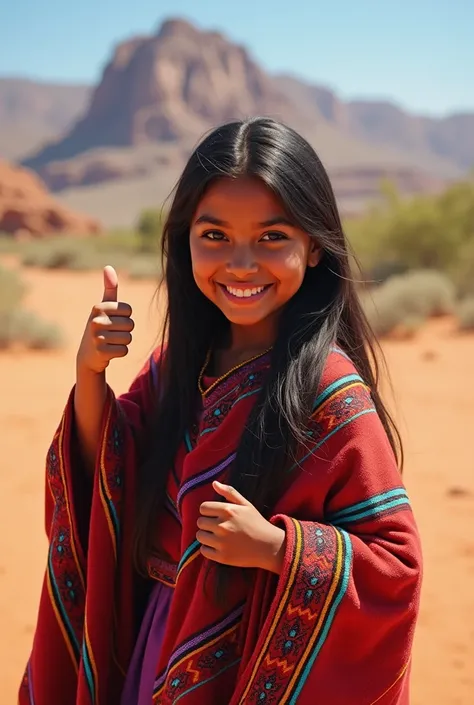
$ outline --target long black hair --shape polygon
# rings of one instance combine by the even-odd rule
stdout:
[[[166,351],[160,367],[160,391],[149,427],[145,461],[140,469],[135,548],[135,561],[142,571],[153,547],[157,511],[162,502],[165,482],[186,432],[195,420],[198,376],[213,340],[226,333],[229,324],[219,309],[200,292],[193,278],[189,238],[192,218],[207,187],[216,179],[248,176],[260,178],[279,198],[291,220],[317,241],[323,254],[318,265],[308,269],[301,287],[280,314],[278,334],[271,353],[270,370],[243,432],[229,482],[266,516],[271,511],[304,433],[331,346],[337,344],[351,357],[359,373],[371,389],[375,405],[401,468],[402,454],[399,434],[379,395],[378,349],[360,304],[352,274],[351,257],[329,178],[313,148],[294,130],[267,117],[229,123],[218,128],[203,140],[191,156],[178,183],[164,230],[162,248],[167,307],[163,335]]]

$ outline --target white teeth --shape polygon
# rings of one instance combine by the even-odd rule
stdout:
[[[245,297],[246,298],[253,296],[260,293],[264,290],[264,286],[257,287],[250,289],[239,289],[227,286],[226,285],[226,290],[232,295],[239,298]]]

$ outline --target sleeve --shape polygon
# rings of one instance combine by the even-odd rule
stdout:
[[[20,704],[34,702],[38,705],[47,705],[52,702],[88,702],[91,693],[96,700],[118,702],[119,697],[109,691],[110,686],[119,690],[133,643],[137,583],[133,573],[131,557],[134,514],[135,476],[138,450],[146,416],[156,392],[156,370],[159,357],[155,351],[135,379],[127,393],[116,399],[109,387],[104,409],[101,438],[93,480],[88,480],[82,469],[74,432],[73,389],[47,455],[46,470],[46,527],[49,549],[32,651],[19,693]]]
[[[290,511],[277,513],[271,520],[286,530],[286,550],[284,564],[262,631],[242,679],[239,698],[231,704],[266,702],[336,705],[408,705],[408,680],[412,645],[419,604],[422,568],[420,541],[409,499],[384,429],[362,380],[346,380],[355,375],[345,375],[329,386],[341,390],[327,397],[316,414],[317,440],[302,460],[300,471],[284,502]],[[256,594],[264,594],[265,575],[260,575]],[[296,519],[290,510],[298,506],[297,516],[307,516],[308,520]]]
[[[87,536],[93,487],[92,483],[83,470],[80,451],[75,433],[74,416],[74,386],[71,391],[59,425],[55,433],[46,457],[45,528],[49,539],[55,510],[62,501],[63,496],[67,499],[75,519],[78,538],[84,551],[87,544]],[[101,440],[97,454],[96,465],[96,474],[99,469],[107,444],[111,439],[107,437],[111,429],[115,428],[116,436],[133,449],[134,454],[139,448],[145,427],[147,409],[151,407],[158,383],[157,381],[160,356],[158,351],[154,351],[133,381],[127,392],[116,398],[112,389],[107,385],[107,395],[103,414]]]

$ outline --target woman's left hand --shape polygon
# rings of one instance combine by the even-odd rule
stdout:
[[[262,516],[254,506],[232,487],[215,481],[212,486],[218,494],[225,498],[228,502],[211,501],[203,503],[200,508],[201,515],[197,522],[198,530],[196,536],[201,545],[202,556],[219,563],[244,568],[259,568],[280,574],[283,561],[285,545],[285,531],[281,528],[273,525]]]

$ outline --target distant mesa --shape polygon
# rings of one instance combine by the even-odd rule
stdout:
[[[0,148],[40,175],[49,189],[62,194],[69,204],[81,206],[116,225],[118,219],[131,221],[132,212],[161,201],[169,193],[192,148],[205,133],[223,122],[256,115],[275,116],[301,132],[313,145],[332,176],[338,200],[344,212],[361,212],[379,194],[380,179],[391,178],[405,194],[430,192],[465,174],[474,163],[474,114],[454,115],[439,119],[413,115],[386,101],[342,101],[332,90],[287,75],[273,76],[263,70],[246,48],[230,41],[219,31],[203,31],[180,18],[166,20],[154,34],[129,38],[115,46],[96,88],[55,86],[0,80]],[[99,198],[95,190],[106,187],[107,198]],[[67,100],[61,98],[61,89],[69,91]],[[125,214],[124,197],[129,201],[129,213]],[[39,136],[33,148],[35,128]]]

